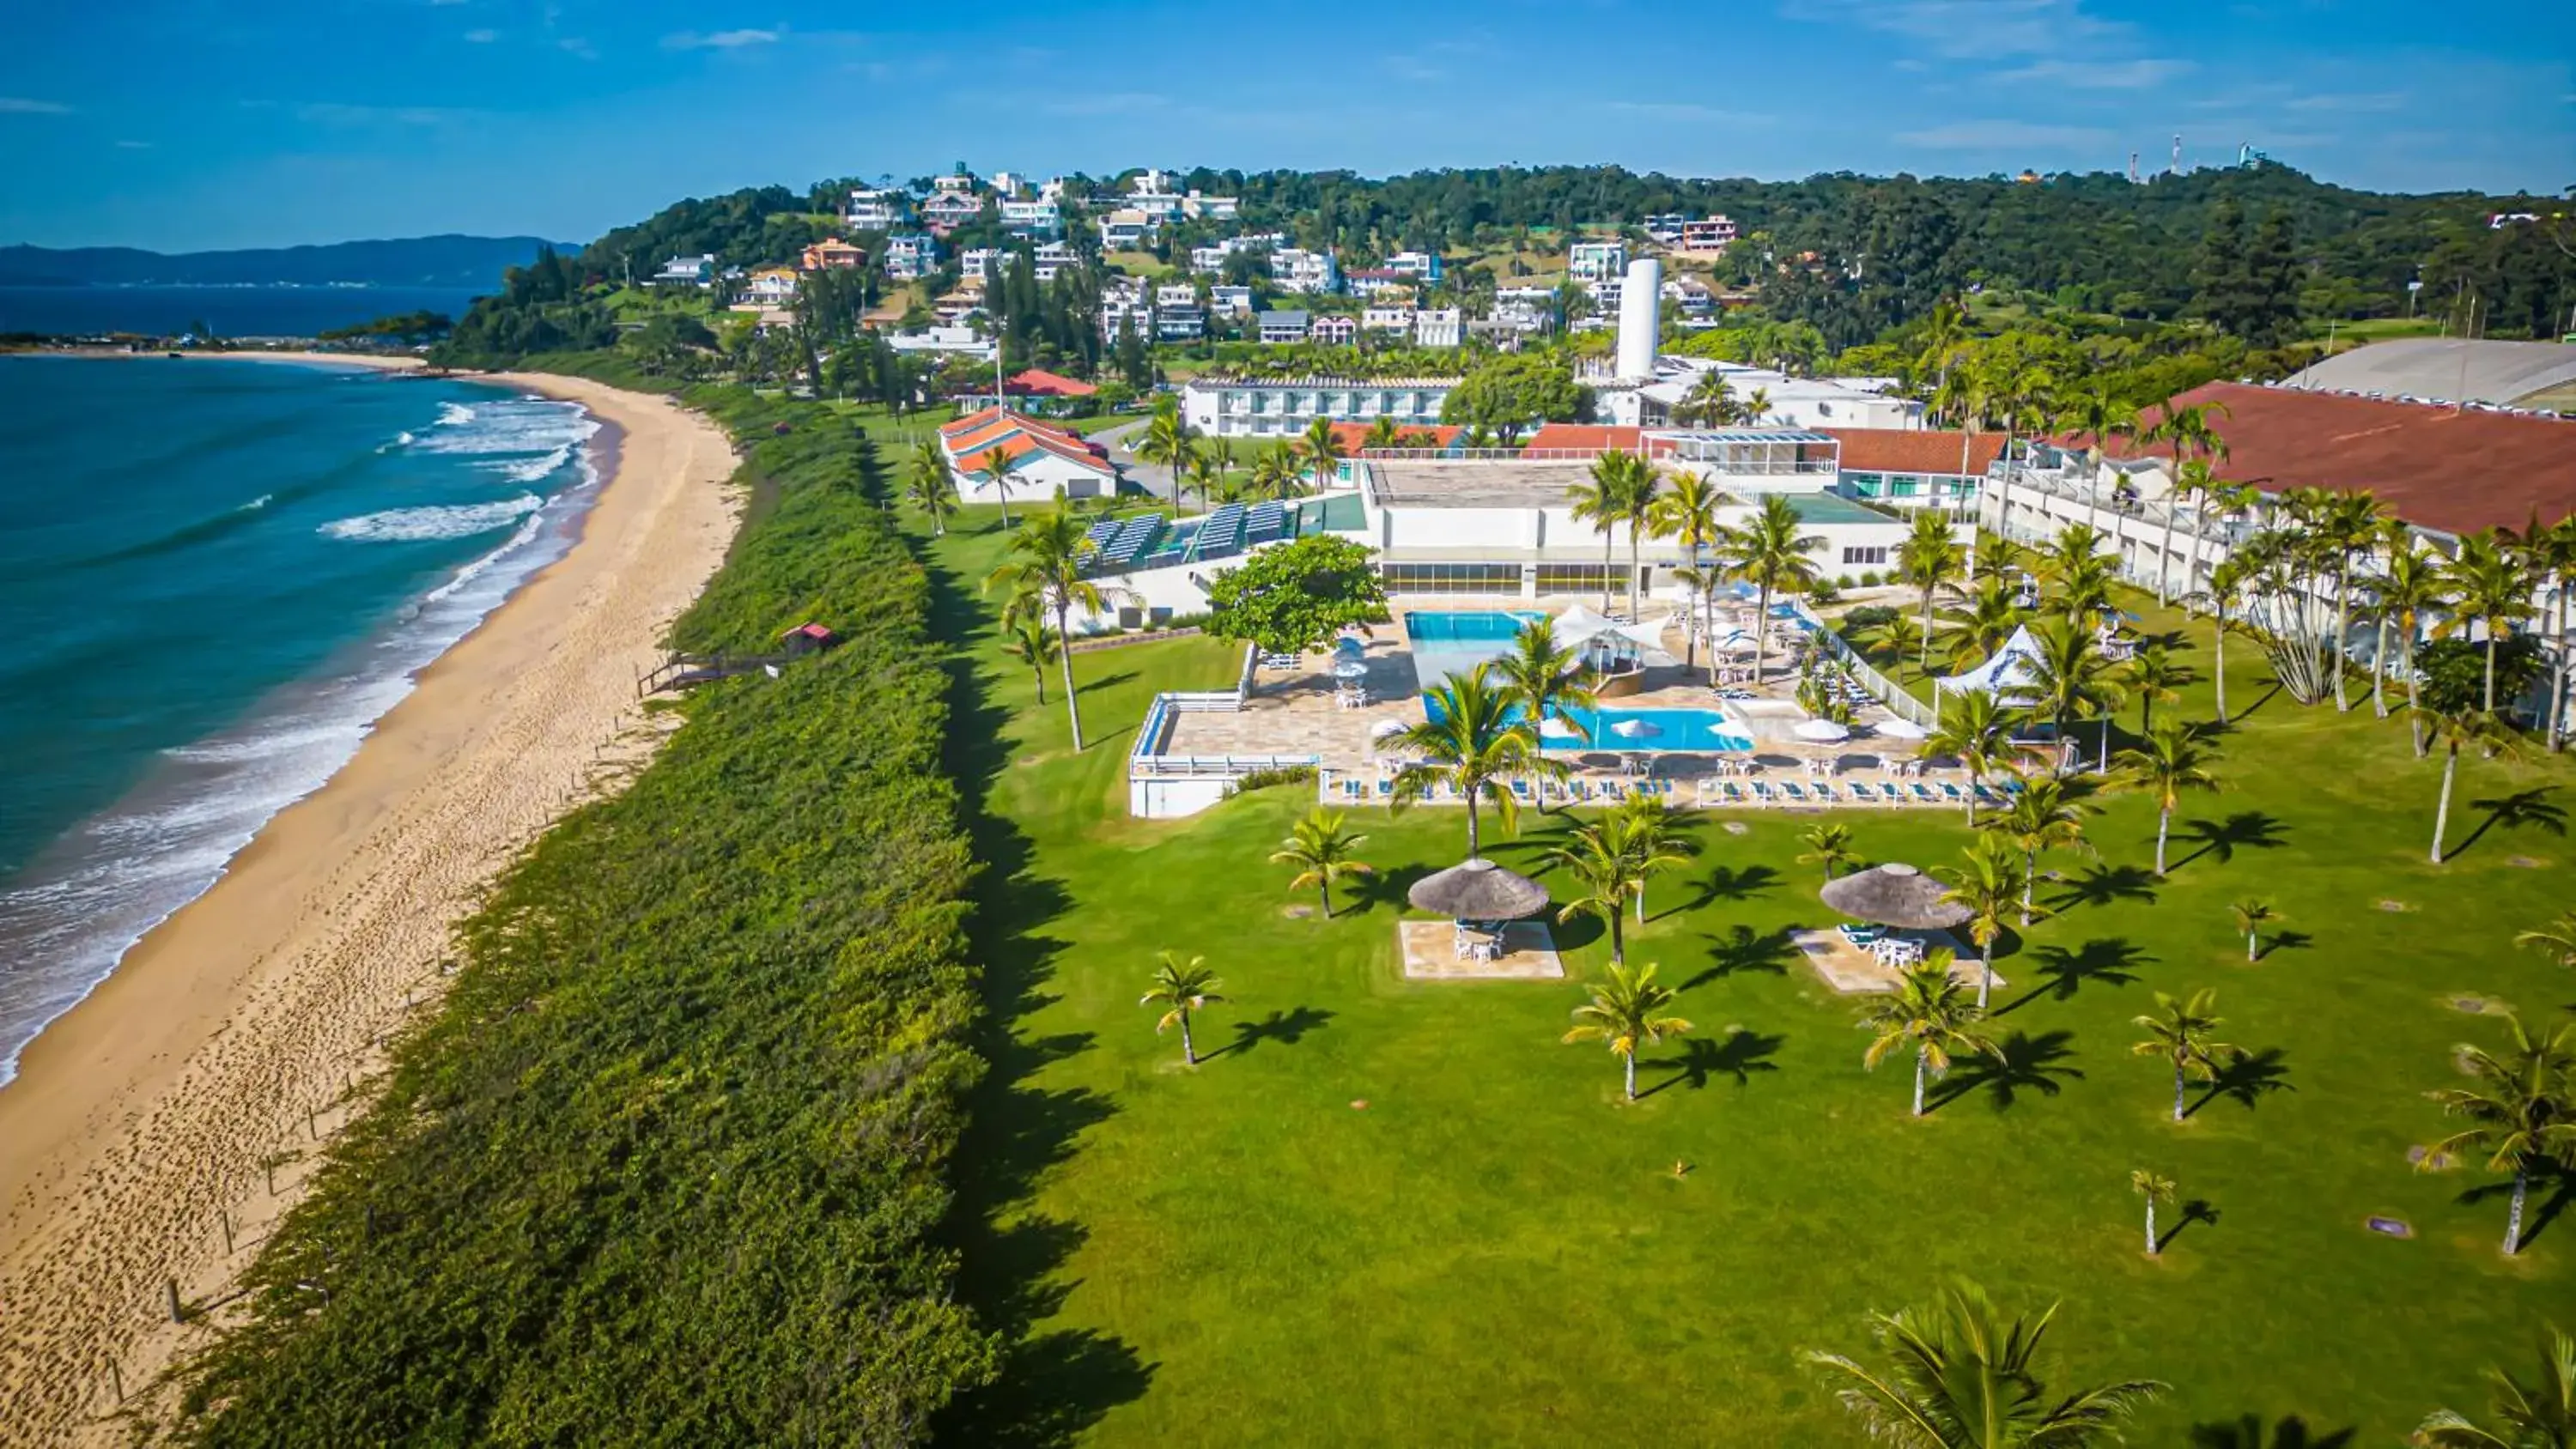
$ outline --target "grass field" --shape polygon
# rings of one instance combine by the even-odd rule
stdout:
[[[2224,741],[2225,793],[2185,801],[2169,880],[2150,874],[2151,808],[2122,798],[2090,827],[2102,855],[2054,858],[2053,916],[2004,944],[1996,1023],[2009,1063],[1953,1072],[1928,1119],[1908,1118],[1904,1071],[1863,1072],[1854,1009],[1801,965],[1784,933],[1829,921],[1796,837],[1815,816],[1700,817],[1698,861],[1655,886],[1631,959],[1658,962],[1697,1032],[1645,1058],[1645,1101],[1622,1105],[1608,1052],[1558,1044],[1578,983],[1409,984],[1395,973],[1391,940],[1405,884],[1460,853],[1459,811],[1361,812],[1379,882],[1324,920],[1265,858],[1307,801],[1293,788],[1259,793],[1184,822],[1138,822],[1124,814],[1124,757],[1150,694],[1231,679],[1234,651],[1202,639],[1085,654],[1076,661],[1090,749],[1072,754],[1056,691],[1036,708],[1026,671],[999,659],[974,585],[1000,558],[999,536],[974,526],[926,549],[959,654],[955,763],[974,808],[994,1069],[961,1161],[965,1290],[1014,1340],[1003,1382],[961,1408],[956,1436],[980,1444],[1861,1443],[1861,1432],[1795,1358],[1806,1347],[1870,1354],[1864,1315],[1923,1300],[1950,1275],[1978,1278],[2013,1308],[2061,1300],[2058,1383],[2145,1374],[2175,1385],[2131,1440],[2180,1445],[2195,1425],[2292,1415],[2361,1444],[2393,1444],[2435,1405],[2482,1409],[2482,1366],[2522,1359],[2544,1313],[2576,1327],[2576,1182],[2536,1193],[2537,1235],[2518,1261],[2499,1255],[2505,1205],[2489,1173],[2416,1174],[2406,1152],[2445,1129],[2425,1092],[2453,1080],[2452,1044],[2500,1034],[2450,1001],[2474,993],[2546,1018],[2576,997],[2576,978],[2509,943],[2568,899],[2570,843],[2548,826],[2573,774],[2562,762],[2463,761],[2453,864],[2426,864],[2436,771],[2411,759],[2399,725],[2265,700]],[[2153,993],[2207,987],[2252,1065],[2175,1126],[2166,1069],[2129,1052]],[[1195,1071],[1137,1002],[1158,951],[1207,957],[1231,999],[1202,1018]],[[1952,860],[1966,831],[1942,813],[1845,815],[1867,859]],[[2153,1167],[2209,1208],[2148,1259],[2128,1173]],[[2249,965],[2226,906],[2246,894],[2273,901],[2289,934]],[[1532,814],[1493,854],[1528,870],[1564,821]],[[1608,957],[1597,927],[1560,927],[1574,976],[1597,975]],[[2231,699],[2241,711],[2265,694],[2258,655],[2231,653]],[[2411,1223],[2411,1241],[2366,1232],[2373,1213]],[[2180,646],[2206,673],[2206,630]],[[2208,715],[2205,683],[2181,707]]]

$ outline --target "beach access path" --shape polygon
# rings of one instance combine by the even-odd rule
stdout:
[[[664,728],[637,706],[634,679],[660,657],[659,640],[720,563],[740,520],[730,443],[713,424],[665,400],[566,377],[503,375],[490,380],[581,403],[616,431],[614,465],[574,544],[430,668],[326,786],[278,814],[204,895],[149,934],[94,993],[30,1044],[0,1107],[0,1444],[125,1443],[115,1393],[136,1394],[205,1328],[170,1322],[169,1284],[192,1306],[221,1298],[338,1125],[363,1106],[380,1039],[437,998],[454,924],[503,865],[571,804],[606,788],[648,754]]]

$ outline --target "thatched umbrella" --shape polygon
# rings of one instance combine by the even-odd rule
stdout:
[[[1544,885],[1483,858],[1472,858],[1459,865],[1425,877],[1411,886],[1407,897],[1414,907],[1460,920],[1487,921],[1522,919],[1543,910],[1550,902]]]
[[[1823,903],[1843,915],[1861,921],[1907,929],[1946,929],[1963,924],[1971,914],[1965,906],[1943,901],[1944,884],[1909,865],[1891,863],[1841,877],[1825,885],[1820,894]]]

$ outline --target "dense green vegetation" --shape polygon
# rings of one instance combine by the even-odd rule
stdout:
[[[1910,1116],[1911,1053],[1869,1073],[1858,1007],[1812,975],[1787,933],[1824,924],[1811,826],[1841,823],[1859,861],[1960,862],[1971,836],[1957,812],[1689,814],[1672,824],[1697,854],[1660,877],[1624,954],[1673,989],[1691,1032],[1639,1052],[1637,1105],[1600,1049],[1556,1045],[1609,966],[1610,933],[1584,917],[1557,926],[1566,982],[1410,982],[1396,972],[1392,928],[1410,883],[1458,858],[1466,820],[1457,808],[1349,812],[1342,852],[1376,869],[1343,877],[1327,917],[1306,864],[1271,862],[1313,803],[1302,790],[1264,790],[1183,822],[1125,815],[1125,747],[1152,693],[1228,680],[1240,656],[1215,640],[1170,641],[1077,658],[1090,750],[1071,752],[1060,708],[1041,708],[974,589],[1003,544],[981,508],[929,538],[943,636],[968,652],[974,698],[956,754],[982,860],[976,935],[998,1031],[961,1162],[965,1295],[1010,1337],[1000,1377],[942,1420],[954,1443],[1163,1443],[1221,1433],[1237,1444],[1585,1442],[1642,1422],[1683,1443],[1860,1443],[1806,1350],[1884,1367],[1870,1317],[1930,1300],[1953,1275],[1983,1281],[2006,1316],[2058,1309],[2044,1381],[2056,1390],[2150,1378],[2172,1388],[2138,1410],[2131,1443],[2254,1442],[2295,1414],[2317,1442],[2394,1443],[2440,1405],[2480,1410],[2484,1366],[2508,1362],[2570,1294],[2569,1178],[2538,1173],[2520,1256],[2500,1253],[2511,1179],[2472,1154],[2444,1173],[2417,1171],[2408,1151],[2461,1130],[2426,1093],[2460,1083],[2455,1044],[2504,1051],[2507,1008],[2540,1028],[2569,996],[2565,970],[2513,938],[2563,910],[2569,867],[2551,806],[2576,782],[2563,757],[2463,755],[2448,863],[2425,859],[2441,764],[2415,758],[2403,720],[2293,704],[2253,640],[2227,643],[2232,726],[2208,738],[2220,793],[2184,795],[2160,880],[2154,791],[2119,791],[2079,818],[2082,846],[2043,852],[2036,924],[2002,923],[1990,1034],[2000,1059],[1966,1051]],[[2185,1000],[2206,987],[2239,1049],[2172,1122],[2172,1062],[2133,1054],[2157,990]],[[2208,624],[2121,593],[2191,676],[2155,709],[2205,726],[2216,712]],[[1197,1069],[1138,1004],[1166,950],[1217,975],[1224,999],[1196,1015]],[[1517,837],[1485,818],[1485,848],[1569,901],[1584,892],[1551,857],[1591,815],[1524,811]],[[2140,1244],[2139,1170],[2174,1187],[2152,1256]],[[2138,745],[2130,700],[2110,744]]]
[[[933,1237],[951,1202],[945,1172],[981,1062],[966,1041],[979,1009],[961,925],[975,868],[941,764],[948,684],[924,627],[929,585],[882,512],[887,493],[864,440],[825,411],[726,388],[687,394],[744,441],[756,513],[714,584],[672,630],[681,648],[758,650],[791,624],[820,619],[847,640],[835,653],[693,695],[685,724],[625,793],[572,813],[516,863],[461,933],[460,972],[436,1015],[398,1046],[379,1102],[346,1133],[249,1276],[246,1322],[191,1368],[187,1439],[206,1444],[466,1443],[898,1444],[920,1440],[929,1414],[992,1371],[993,1343],[948,1290],[954,1259]]]

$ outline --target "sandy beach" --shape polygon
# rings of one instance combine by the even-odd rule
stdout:
[[[614,784],[660,737],[634,700],[634,678],[659,657],[655,642],[719,564],[737,524],[730,446],[715,427],[665,401],[565,378],[504,375],[491,380],[582,403],[617,432],[615,464],[575,544],[431,667],[326,786],[278,814],[208,892],[142,939],[107,981],[27,1048],[18,1079],[0,1090],[0,1444],[122,1442],[115,1390],[136,1394],[199,1329],[170,1324],[167,1284],[194,1306],[217,1299],[299,1184],[314,1150],[365,1096],[378,1041],[438,994],[452,926],[496,870],[570,803]],[[313,360],[399,367],[407,361],[328,355]]]

